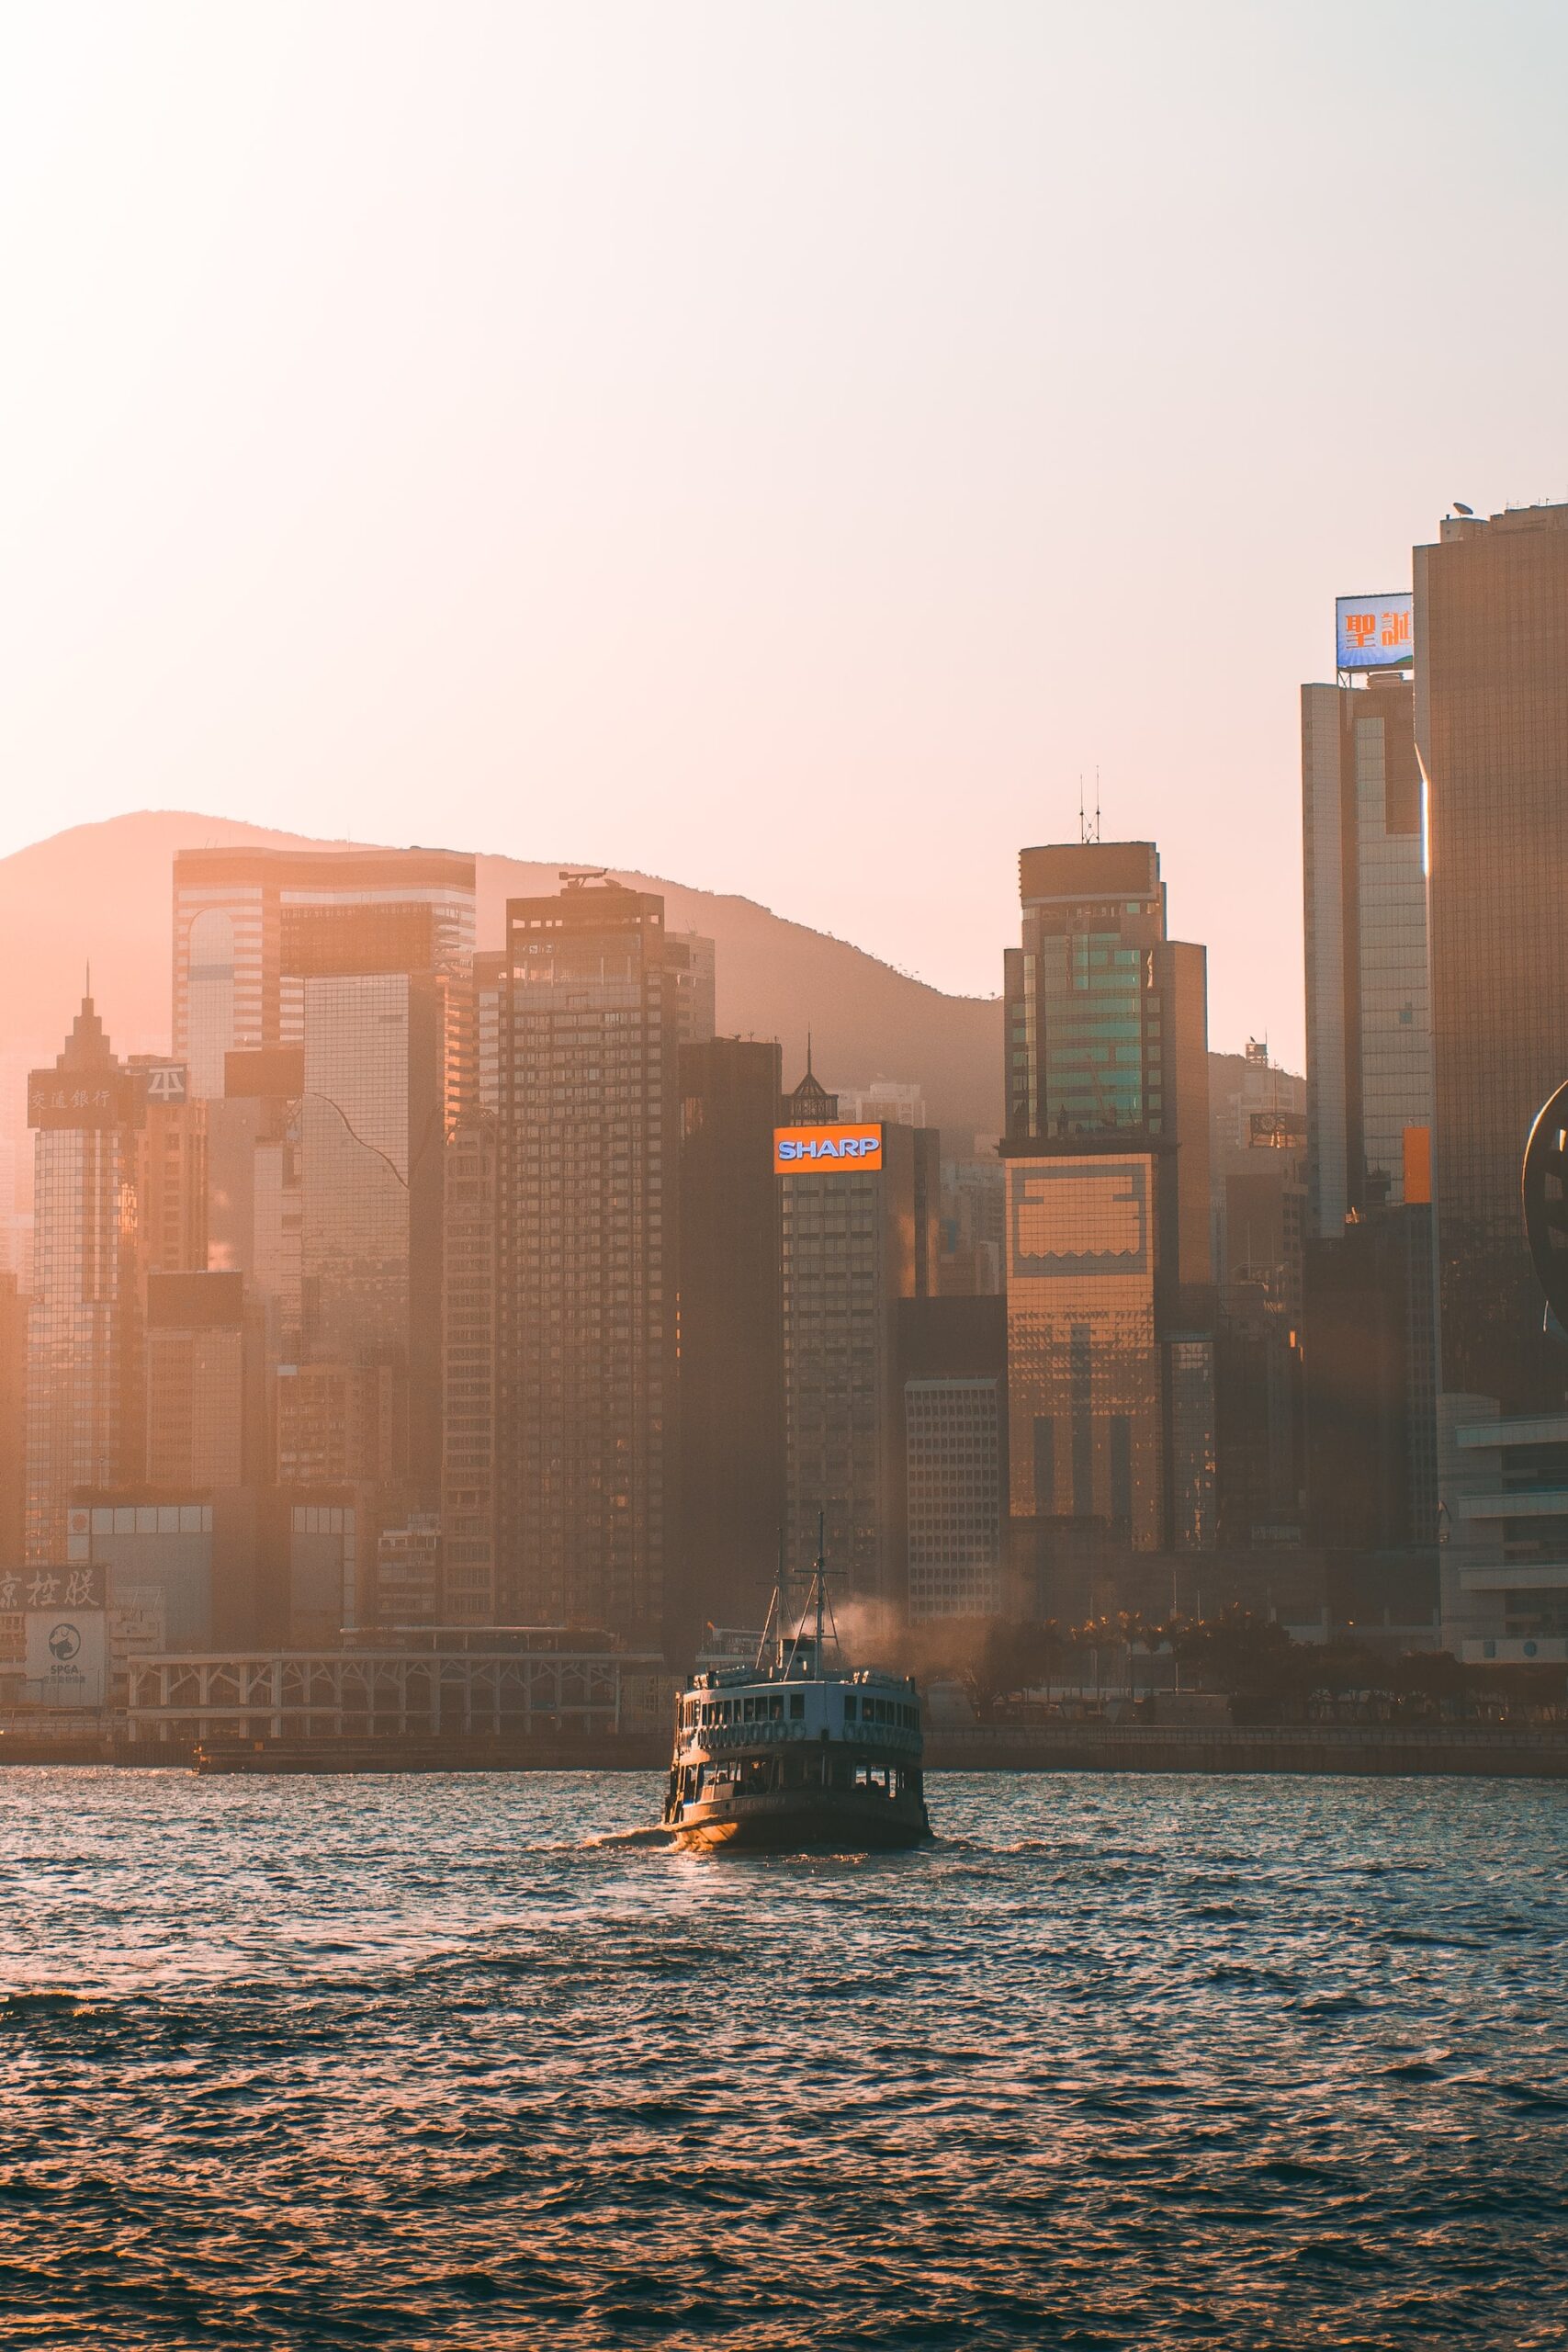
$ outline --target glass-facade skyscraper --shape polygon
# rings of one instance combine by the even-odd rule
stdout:
[[[1431,1127],[1432,1077],[1421,782],[1416,751],[1413,686],[1393,672],[1373,674],[1364,689],[1314,683],[1302,688],[1303,797],[1308,1087],[1308,1226],[1315,1238],[1337,1238],[1348,1215],[1404,1201],[1405,1134]],[[1424,1161],[1414,1192],[1426,1193]]]
[[[439,1488],[441,1454],[441,1304],[444,1175],[448,1119],[460,1110],[470,1070],[471,1007],[466,979],[446,971],[439,922],[430,908],[417,903],[396,909],[324,904],[285,910],[281,974],[298,995],[302,1039],[302,1090],[299,1102],[300,1337],[302,1361],[360,1374],[374,1370],[391,1401],[388,1442],[352,1473],[384,1484],[410,1480],[432,1504]]]
[[[1444,520],[1438,543],[1415,549],[1416,731],[1427,784],[1434,1097],[1434,1161],[1443,1390],[1499,1400],[1506,1414],[1561,1410],[1568,1380],[1568,1352],[1542,1335],[1542,1303],[1525,1247],[1519,1203],[1521,1154],[1537,1111],[1568,1075],[1568,933],[1562,886],[1568,865],[1568,504]]]
[[[379,919],[387,960],[410,967],[396,944],[398,927],[423,922],[426,967],[467,986],[471,975],[475,939],[475,862],[472,856],[446,851],[330,850],[324,851],[227,848],[180,851],[175,859],[174,882],[173,1028],[175,1057],[188,1064],[192,1093],[212,1099],[224,1093],[224,1057],[228,1051],[298,1044],[303,1035],[303,994],[290,937],[301,921],[328,910],[342,910],[363,933],[367,919]]]
[[[1081,842],[1021,853],[1021,945],[1007,952],[1007,1271],[1010,1500],[1014,1519],[1098,1521],[1135,1549],[1206,1547],[1214,1534],[1214,1409],[1205,950],[1168,939],[1157,853],[1152,843]]]

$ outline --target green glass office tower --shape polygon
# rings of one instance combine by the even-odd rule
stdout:
[[[1008,1035],[1007,1146],[1009,1152],[1071,1144],[1113,1149],[1134,1142],[1174,1163],[1160,1204],[1166,1273],[1174,1285],[1206,1285],[1211,1280],[1205,949],[1168,939],[1166,901],[1156,847],[1150,842],[1086,842],[1024,849],[1019,858],[1022,943],[1005,958]]]
[[[1021,853],[1021,944],[1006,955],[1009,1450],[1013,1518],[1100,1522],[1135,1549],[1201,1548],[1213,1542],[1213,1299],[1211,1272],[1205,950],[1169,940],[1156,851],[1153,843],[1083,842]]]

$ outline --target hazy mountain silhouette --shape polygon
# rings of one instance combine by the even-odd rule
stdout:
[[[700,931],[716,940],[719,1030],[783,1040],[786,1084],[800,1075],[810,1030],[816,1068],[828,1083],[863,1083],[877,1075],[920,1081],[931,1120],[953,1130],[998,1131],[1000,1125],[1001,1003],[944,995],[843,942],[774,915],[756,903],[615,868],[617,877],[663,893],[671,928]],[[339,846],[249,824],[193,814],[138,812],[59,833],[0,861],[0,1049],[53,1059],[79,1001],[89,960],[94,996],[116,1050],[156,1049],[169,1039],[171,867],[177,848],[253,843],[303,848]],[[506,897],[556,890],[561,861],[532,863],[483,854],[478,858],[479,945],[499,946]]]

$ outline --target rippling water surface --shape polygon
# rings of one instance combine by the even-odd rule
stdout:
[[[658,1782],[616,1775],[197,1781],[176,1773],[0,1772],[0,2341],[8,2346],[1556,2346],[1568,2342],[1568,1791],[1542,1783],[1061,1777],[941,1778],[932,1784],[943,1841],[919,1854],[840,1860],[685,1855],[644,1834]]]

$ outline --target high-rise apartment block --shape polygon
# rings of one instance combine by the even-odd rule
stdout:
[[[559,897],[510,900],[499,1034],[499,1238],[497,1369],[496,1584],[499,1608],[510,1622],[605,1626],[630,1638],[657,1641],[663,1634],[674,1517],[678,1141],[677,1026],[660,898],[593,878],[570,881]]]
[[[1201,1548],[1214,1541],[1214,1414],[1205,951],[1168,938],[1157,854],[1151,843],[1078,842],[1021,853],[1021,944],[1006,957],[1007,1040],[1007,1285],[1011,1508],[1015,1519],[1098,1521],[1135,1549]]]

